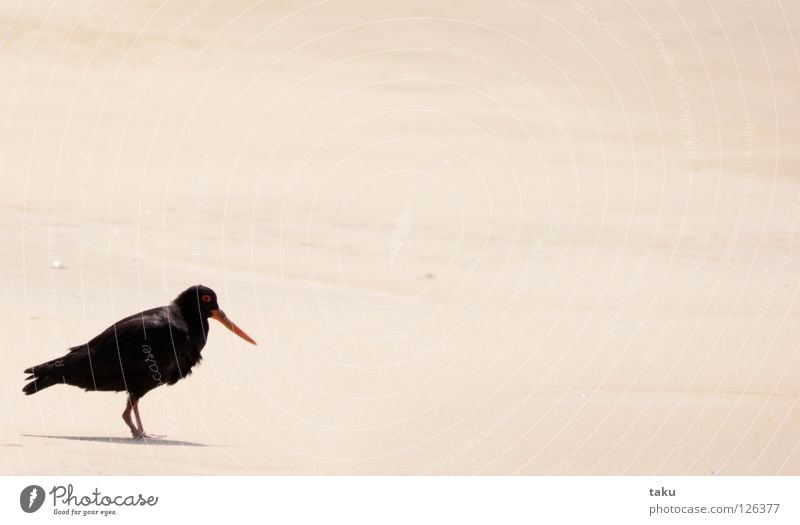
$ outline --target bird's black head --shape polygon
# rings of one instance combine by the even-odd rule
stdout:
[[[187,289],[178,296],[174,302],[179,305],[182,311],[186,312],[199,313],[200,316],[205,319],[212,317],[214,310],[219,310],[216,293],[212,289],[202,285],[195,285]]]
[[[184,316],[193,316],[198,315],[203,321],[204,326],[208,326],[205,322],[209,317],[213,318],[221,323],[239,336],[252,344],[257,343],[251,338],[227,317],[227,316],[220,308],[217,301],[217,295],[212,289],[202,285],[196,285],[189,288],[183,292],[176,298],[174,302],[180,309]]]

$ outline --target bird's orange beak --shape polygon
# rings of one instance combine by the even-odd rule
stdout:
[[[221,323],[234,333],[240,337],[253,345],[257,345],[256,341],[254,340],[242,330],[232,321],[231,321],[223,311],[219,309],[211,310],[212,318],[213,318]]]

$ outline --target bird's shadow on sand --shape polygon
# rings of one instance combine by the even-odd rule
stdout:
[[[122,444],[144,446],[142,445],[153,446],[179,446],[202,447],[209,446],[204,444],[185,441],[162,439],[152,439],[138,440],[130,438],[92,436],[76,436],[54,435],[41,435],[23,434],[23,436],[37,438],[62,439],[66,440]]]

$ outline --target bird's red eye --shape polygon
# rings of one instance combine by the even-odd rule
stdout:
[[[207,303],[211,302],[212,299],[210,295],[206,294],[201,297],[202,301]]]

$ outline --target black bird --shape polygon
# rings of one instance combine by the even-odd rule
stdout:
[[[216,293],[208,287],[195,285],[182,292],[170,305],[151,309],[126,317],[111,326],[85,344],[72,347],[65,356],[25,369],[29,382],[22,390],[27,396],[56,384],[62,383],[80,387],[88,391],[125,391],[129,394],[122,417],[135,439],[164,437],[145,433],[138,408],[139,401],[148,391],[165,384],[171,385],[190,374],[193,367],[202,360],[201,351],[206,343],[209,329],[208,318],[214,318],[243,339],[255,345],[255,341],[230,320],[218,306]],[[136,427],[131,420],[131,410],[136,417]]]

